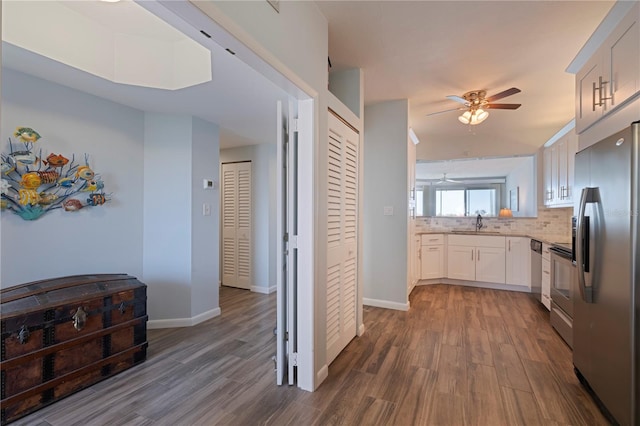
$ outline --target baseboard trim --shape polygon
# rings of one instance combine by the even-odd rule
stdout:
[[[481,288],[485,288],[497,290],[503,290],[521,292],[530,293],[531,291],[530,287],[524,286],[501,284],[473,281],[460,280],[444,278],[436,279],[420,280],[417,285],[419,286],[439,284],[445,284]]]
[[[270,294],[276,292],[277,288],[277,286],[271,286],[267,287],[259,286],[251,286],[250,291],[255,292],[263,294]]]
[[[383,300],[373,299],[367,298],[363,298],[363,305],[376,307],[396,310],[405,311],[409,311],[409,302],[405,303],[401,303]]]
[[[329,374],[328,369],[328,365],[323,365],[319,371],[317,372],[316,377],[315,389],[317,389],[323,381],[327,378]]]
[[[207,320],[221,315],[221,310],[219,307],[202,313],[190,318],[163,319],[159,320],[149,320],[147,323],[147,329],[155,329],[174,328],[194,326]]]

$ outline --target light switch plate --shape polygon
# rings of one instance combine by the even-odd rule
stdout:
[[[395,213],[394,212],[393,206],[384,206],[384,213],[382,213],[386,216],[391,216]]]
[[[215,180],[209,179],[203,179],[203,188],[206,189],[217,189],[217,183]]]
[[[203,203],[203,216],[210,216],[211,214],[211,205],[207,203]]]

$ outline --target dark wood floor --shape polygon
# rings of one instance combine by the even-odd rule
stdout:
[[[195,327],[149,331],[149,356],[146,362],[123,374],[105,381],[18,421],[15,425],[312,425],[346,424],[354,425],[603,425],[607,423],[573,374],[570,350],[549,325],[548,312],[525,294],[447,285],[416,287],[411,296],[411,310],[407,312],[365,307],[365,336],[354,339],[329,368],[329,377],[315,393],[308,393],[293,387],[276,387],[271,357],[274,352],[275,295],[267,296],[224,287],[221,292],[222,315]]]

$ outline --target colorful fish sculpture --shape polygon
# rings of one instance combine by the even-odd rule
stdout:
[[[61,167],[62,167],[68,163],[69,161],[67,158],[62,155],[58,154],[54,154],[52,153],[47,156],[47,157],[43,162],[44,164],[54,168]]]
[[[33,189],[20,189],[19,192],[19,201],[18,201],[20,205],[28,205],[26,204],[34,205],[39,203],[40,197],[38,193]]]
[[[41,177],[39,176],[37,172],[30,172],[23,175],[20,184],[23,188],[28,189],[37,189],[42,183]]]
[[[57,185],[63,187],[67,188],[71,188],[74,184],[75,183],[75,179],[72,177],[68,177],[60,179],[59,178]]]
[[[36,172],[41,179],[42,183],[45,184],[49,184],[56,183],[60,175],[57,171],[53,170],[47,170],[45,171],[40,171]]]
[[[84,165],[86,166],[79,166],[77,170],[75,176],[84,180],[89,181],[94,178],[95,174],[89,167],[89,166]]]
[[[94,193],[90,194],[90,198],[87,199],[87,203],[92,206],[96,206],[104,204],[107,200],[104,194],[100,193]]]
[[[22,142],[27,143],[34,143],[41,138],[38,132],[31,128],[25,127],[18,127],[15,132],[14,136],[19,138]]]
[[[29,151],[16,151],[9,154],[9,156],[13,161],[15,163],[20,163],[26,165],[35,164],[38,160],[37,156],[33,153]]]
[[[80,210],[83,206],[81,202],[79,200],[75,199],[70,199],[63,202],[63,207],[65,211],[76,211]]]
[[[82,189],[82,191],[87,192],[95,192],[100,190],[104,188],[104,182],[100,180],[90,180],[92,181],[87,181],[87,182],[86,186]]]
[[[40,192],[40,199],[39,204],[43,205],[47,205],[51,204],[59,198],[58,195],[51,193]]]

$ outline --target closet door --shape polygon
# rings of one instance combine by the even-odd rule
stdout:
[[[222,222],[223,226],[222,233],[222,285],[250,289],[251,283],[251,267],[252,263],[251,240],[251,163],[246,161],[241,163],[222,163]]]
[[[329,117],[329,132],[327,166],[327,328],[327,359],[329,364],[356,335],[357,281],[358,193],[359,159],[359,134],[330,112]]]

